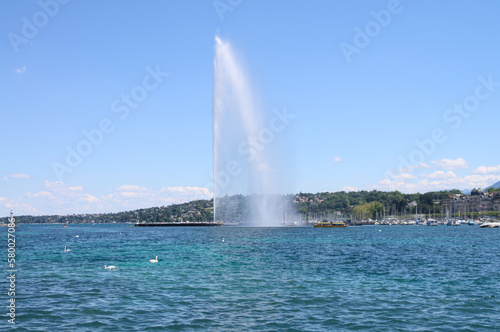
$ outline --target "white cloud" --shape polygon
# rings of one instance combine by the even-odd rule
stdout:
[[[4,176],[4,180],[15,179],[29,179],[30,177],[30,176],[25,174],[19,173],[17,174],[11,174]]]
[[[424,162],[423,162],[417,165],[411,165],[408,167],[401,168],[397,171],[400,173],[403,173],[410,172],[414,169],[423,168],[429,168],[432,166]]]
[[[208,188],[198,187],[184,187],[178,186],[159,189],[151,189],[143,187],[129,185],[125,185],[120,187],[114,192],[110,194],[101,196],[99,203],[102,207],[112,211],[121,211],[166,205],[185,202],[202,199],[210,199],[213,195]]]
[[[47,188],[55,190],[61,189],[66,187],[64,183],[60,181],[57,181],[51,182],[47,180],[44,181],[44,186]]]
[[[52,182],[44,180],[44,189],[36,192],[28,192],[24,195],[19,197],[6,199],[4,203],[6,207],[14,209],[17,215],[27,214],[38,215],[59,214],[59,215],[89,212],[93,207],[95,212],[99,212],[99,209],[95,209],[95,205],[99,202],[99,198],[84,192],[83,186],[73,186],[67,185],[62,182],[56,181]]]
[[[439,179],[456,178],[457,176],[454,172],[450,171],[446,172],[442,171],[436,171],[430,174],[421,174],[422,177],[432,178],[435,179]]]
[[[395,188],[405,187],[412,188],[413,186],[412,184],[408,184],[402,181],[401,180],[414,180],[418,178],[418,177],[411,173],[413,173],[415,169],[424,168],[429,168],[432,166],[424,162],[417,165],[410,165],[409,167],[405,167],[401,168],[396,171],[392,170],[387,170],[386,175],[390,177],[390,180],[385,181],[381,184],[386,187],[390,181],[391,184],[389,187],[397,187]],[[392,181],[391,180],[400,180],[400,181]],[[401,190],[399,189],[393,189],[396,190]],[[390,190],[392,189],[387,189]]]
[[[439,168],[444,169],[451,169],[449,170],[458,169],[464,169],[469,168],[468,164],[465,160],[461,158],[457,158],[456,160],[448,159],[444,159],[431,161],[432,164]]]
[[[500,172],[500,165],[496,166],[481,166],[476,169],[473,173],[476,174],[499,174]]]
[[[417,191],[422,192],[444,190],[458,189],[473,188],[485,188],[494,183],[500,180],[500,175],[468,175],[464,177],[460,177],[456,176],[443,179],[436,179],[432,181],[425,179],[418,182],[416,186],[417,187]]]
[[[13,71],[19,74],[22,74],[26,72],[26,66],[24,66],[20,68],[15,68]]]
[[[393,181],[388,179],[384,179],[380,181],[379,181],[378,185],[374,187],[380,190],[394,191],[397,190],[403,192],[411,192],[415,191],[416,187],[416,185],[412,183],[408,183],[404,181]]]
[[[62,215],[66,214],[97,213],[118,212],[191,201],[195,200],[212,198],[213,194],[208,188],[200,187],[170,187],[159,189],[152,189],[135,185],[125,185],[118,187],[103,195],[96,195],[86,191],[84,187],[79,185],[68,185],[63,182],[57,181],[52,182],[45,180],[43,190],[27,193],[23,196],[15,199],[0,198],[0,203],[7,207],[18,211],[22,214],[50,215],[55,214]]]
[[[392,171],[389,170],[388,172],[389,176],[393,179],[404,180],[416,179],[417,177],[414,175],[407,172],[397,173],[399,174],[393,174]]]
[[[398,174],[394,174],[390,169],[386,174],[386,179],[381,180],[378,184],[371,187],[374,189],[392,191],[397,190],[406,193],[413,193],[417,192],[424,193],[430,191],[435,191],[456,189],[461,190],[468,188],[485,188],[499,181],[500,181],[500,165],[496,166],[482,166],[473,171],[468,171],[468,174],[462,175],[450,170],[446,170],[438,169],[432,172],[419,174],[419,178],[414,177],[411,173],[402,172]],[[461,158],[457,158],[456,160],[444,159],[430,162],[435,166],[438,166],[444,169],[457,168],[465,168],[469,166],[465,160]],[[427,165],[421,165],[417,168],[428,168]]]
[[[200,187],[166,187],[168,188],[164,188],[160,191],[167,191],[173,193],[178,193],[183,195],[186,196],[196,197],[203,196],[202,198],[195,198],[198,199],[207,199],[212,197],[213,193],[210,192],[208,188]]]
[[[68,187],[68,190],[73,191],[83,191],[83,187],[81,186],[71,186],[73,187]]]
[[[39,191],[41,192],[34,193],[28,192],[26,195],[27,197],[32,198],[38,198],[43,197],[50,198],[54,196],[49,192],[47,191]]]
[[[498,181],[500,181],[500,175],[470,175],[463,178],[467,185],[463,188],[471,188],[475,187],[480,188],[485,188],[493,184]]]
[[[333,158],[333,162],[338,162],[342,161],[342,158],[338,157],[340,156],[336,156]]]
[[[146,189],[146,188],[135,185],[124,185],[117,188],[118,191],[145,191]]]
[[[27,203],[24,203],[17,200],[10,200],[9,202],[5,204],[5,207],[9,209],[13,209],[14,211],[14,216],[19,215],[25,215],[29,214],[33,215],[40,214],[39,210],[35,207]]]
[[[86,201],[90,203],[98,202],[99,201],[98,198],[89,194],[85,194]]]
[[[118,194],[124,197],[131,198],[145,197],[144,196],[145,194],[141,192],[121,192]]]
[[[191,191],[191,187],[166,187],[168,188],[163,188],[162,191],[177,192],[184,193],[190,191]]]
[[[346,187],[341,188],[341,191],[349,192],[358,191],[360,190],[356,187],[344,186]]]

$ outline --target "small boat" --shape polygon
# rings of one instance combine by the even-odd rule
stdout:
[[[483,228],[500,228],[500,222],[486,222],[484,223],[483,223],[478,227]]]
[[[341,221],[338,221],[332,222],[324,220],[325,221],[318,222],[318,223],[313,226],[315,227],[348,227],[346,226],[348,225]]]
[[[433,219],[428,219],[426,223],[427,226],[438,226],[438,224],[437,220]]]
[[[62,226],[63,227],[67,227],[64,223]]]

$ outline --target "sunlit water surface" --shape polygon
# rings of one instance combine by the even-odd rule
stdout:
[[[367,226],[338,229],[298,228],[237,228],[227,227],[189,228],[140,228],[116,225],[21,225],[16,230],[18,279],[16,331],[165,331],[211,330],[216,331],[333,331],[352,330],[387,331],[500,331],[500,229],[481,229],[476,226],[447,227],[403,226]],[[0,284],[6,305],[7,284],[4,277]],[[104,270],[103,265],[115,265],[117,270]],[[6,314],[0,326],[9,326]],[[158,264],[149,263],[155,256],[159,256]],[[6,243],[2,243],[2,252],[7,253]],[[72,252],[63,252],[66,245]]]

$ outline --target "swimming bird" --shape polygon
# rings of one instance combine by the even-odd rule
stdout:
[[[71,250],[72,249],[67,249],[65,245],[64,248],[64,252],[70,252]]]
[[[150,259],[149,262],[152,263],[157,263],[158,261],[158,256],[156,256],[155,259]]]
[[[77,238],[79,238],[79,235],[74,236]]]
[[[109,266],[104,265],[104,269],[109,269],[107,270],[116,269],[116,266],[113,265]]]
[[[223,236],[222,241],[223,243],[225,241]]]

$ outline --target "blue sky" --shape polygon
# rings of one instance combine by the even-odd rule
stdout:
[[[418,192],[442,189],[484,187],[500,180],[497,137],[500,114],[500,54],[498,13],[500,5],[494,1],[433,2],[429,1],[244,1],[69,1],[44,0],[2,2],[0,11],[2,116],[0,174],[0,206],[6,216],[12,207],[18,214],[64,214],[121,211],[210,197],[212,190],[212,109],[214,38],[216,34],[232,45],[251,77],[265,110],[285,109],[296,116],[283,133],[289,160],[290,192],[308,192],[373,189]],[[79,149],[85,155],[68,160],[68,154]],[[135,95],[136,100],[125,101],[122,95]]]

